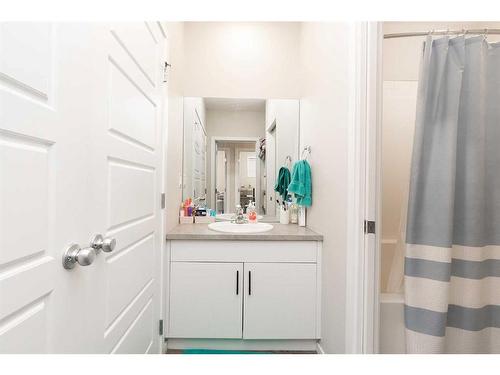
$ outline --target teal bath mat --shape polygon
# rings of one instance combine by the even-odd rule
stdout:
[[[202,349],[184,349],[181,354],[238,354],[236,355],[243,354],[272,354],[271,352],[255,351],[250,351],[228,350],[222,350]]]

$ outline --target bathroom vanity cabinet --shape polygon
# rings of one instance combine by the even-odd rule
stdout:
[[[245,235],[246,240],[218,239],[224,234],[210,240],[170,239],[167,246],[169,254],[168,313],[166,338],[197,339],[273,340],[317,340],[320,336],[321,256],[321,241],[302,236],[289,240],[270,240],[270,234]]]

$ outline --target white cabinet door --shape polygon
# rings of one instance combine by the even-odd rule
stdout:
[[[170,304],[169,337],[184,338],[242,338],[242,323],[243,263],[222,263],[172,262],[171,266],[170,283]]]
[[[244,322],[243,339],[309,339],[316,338],[316,264],[296,263],[244,263],[244,283],[245,287],[244,308]]]

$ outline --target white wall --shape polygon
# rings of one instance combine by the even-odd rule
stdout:
[[[183,98],[184,94],[183,90],[184,62],[184,25],[180,22],[167,23],[168,61],[172,66],[169,71],[167,79],[168,101],[168,126],[166,158],[166,211],[166,230],[168,231],[178,224],[179,207],[182,199],[182,190],[180,185],[182,174],[182,153],[183,131]]]
[[[241,151],[239,154],[239,158],[240,162],[239,167],[239,182],[240,186],[252,186],[254,189],[256,186],[256,177],[248,177],[248,166],[247,159],[250,157],[256,158],[256,154],[255,152]],[[257,161],[256,159],[254,165]]]
[[[300,98],[299,71],[298,67],[299,53],[298,39],[300,31],[300,23],[274,22],[186,22],[185,27],[185,79],[184,86],[186,94],[190,96],[238,98]]]
[[[345,307],[347,235],[347,204],[347,134],[349,118],[349,69],[351,64],[349,44],[351,25],[343,23],[306,23],[302,25],[301,38],[302,88],[300,106],[300,136],[301,146],[310,145],[313,152],[309,158],[312,170],[312,192],[313,206],[308,210],[307,224],[312,230],[316,230],[324,235],[323,249],[322,292],[322,334],[321,345],[326,353],[343,353],[345,349]]]
[[[206,112],[206,126],[208,137],[214,136],[247,137],[264,137],[265,133],[265,115],[264,111],[241,111],[237,110],[233,111],[223,110],[214,110],[208,109]]]

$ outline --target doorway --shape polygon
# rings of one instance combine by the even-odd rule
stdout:
[[[209,189],[213,198],[211,208],[217,211],[217,213],[234,213],[238,204],[245,210],[248,206],[250,202],[254,202],[258,208],[259,200],[259,191],[260,189],[258,176],[263,172],[257,156],[258,138],[219,137],[215,136],[212,140],[211,164],[210,168],[212,177]]]

